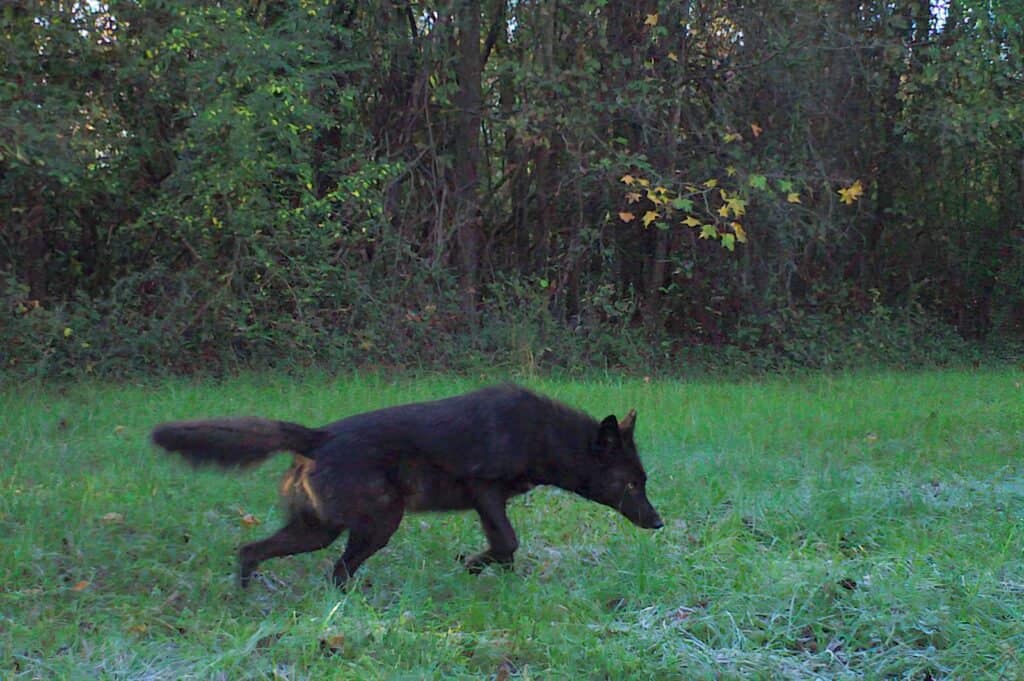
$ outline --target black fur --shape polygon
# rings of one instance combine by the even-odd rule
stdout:
[[[290,516],[286,525],[273,536],[240,549],[240,580],[245,587],[255,567],[268,558],[316,550],[329,545],[347,528],[349,534],[346,549],[334,568],[334,582],[342,587],[364,561],[388,542],[406,511],[438,511],[472,509],[478,512],[489,547],[465,562],[474,573],[491,563],[511,565],[518,541],[504,509],[508,500],[540,484],[554,485],[614,508],[640,527],[658,529],[663,522],[645,494],[646,475],[634,445],[635,411],[620,422],[612,415],[599,422],[581,412],[517,386],[497,386],[438,401],[397,406],[348,417],[318,429],[259,418],[180,422],[160,425],[153,432],[153,442],[168,450],[177,452],[193,463],[212,463],[226,467],[255,464],[279,449],[299,454],[281,482],[281,492]]]
[[[243,467],[258,464],[277,451],[308,452],[325,443],[331,437],[326,431],[307,428],[298,424],[253,417],[230,418],[174,422],[162,424],[154,428],[151,437],[153,442],[168,451],[178,453],[195,466],[210,464],[222,467]]]

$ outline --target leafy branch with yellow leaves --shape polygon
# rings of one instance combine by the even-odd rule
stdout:
[[[788,204],[802,204],[801,196],[790,179],[777,180],[773,188],[766,176],[759,174],[748,174],[746,187],[734,182],[728,189],[719,178],[710,178],[699,184],[685,183],[679,190],[652,184],[650,180],[634,172],[627,172],[618,179],[627,189],[624,196],[627,206],[617,213],[619,220],[625,223],[640,222],[645,230],[652,226],[666,231],[676,225],[698,230],[698,238],[720,241],[722,246],[732,252],[738,244],[748,243],[748,235],[742,219],[746,216],[750,190],[756,190]],[[847,205],[855,204],[864,195],[864,186],[859,179],[837,191],[841,202]],[[731,179],[739,175],[735,167],[729,165],[725,170],[726,177]],[[761,129],[755,124],[751,125],[757,135]]]

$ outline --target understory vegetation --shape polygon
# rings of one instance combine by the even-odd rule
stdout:
[[[11,376],[130,376],[271,367],[332,366],[597,370],[621,367],[681,373],[691,368],[784,369],[790,367],[931,366],[1019,355],[1024,322],[1024,8],[1018,0],[901,0],[882,2],[591,0],[579,2],[478,0],[372,3],[353,0],[260,0],[244,3],[133,1],[6,3],[0,14],[0,363]]]

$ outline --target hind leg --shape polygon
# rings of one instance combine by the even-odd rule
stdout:
[[[239,583],[244,589],[248,586],[252,573],[260,563],[270,558],[285,556],[322,549],[332,543],[339,535],[344,528],[323,525],[314,517],[306,515],[295,515],[276,533],[266,539],[243,546],[239,552]]]
[[[374,513],[360,514],[359,520],[348,525],[349,534],[345,552],[335,564],[333,572],[333,582],[339,588],[344,590],[352,576],[362,563],[386,545],[400,524],[404,511],[402,503],[397,500],[377,508]]]

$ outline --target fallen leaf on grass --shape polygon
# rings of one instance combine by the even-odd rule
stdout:
[[[689,618],[693,613],[698,611],[696,609],[685,606],[681,606],[671,613],[670,619],[675,622],[682,622]]]
[[[89,587],[90,583],[87,581],[83,580],[78,582],[72,587],[72,591],[79,592],[84,590]]]
[[[613,611],[617,610],[621,608],[627,604],[626,598],[622,597],[618,597],[607,600],[604,605],[604,608],[609,611]]]
[[[254,515],[250,513],[242,513],[240,520],[241,524],[249,527],[253,527],[261,524],[261,521]]]
[[[346,636],[342,633],[336,633],[321,639],[319,644],[322,652],[329,655],[345,654],[346,650]]]
[[[515,671],[514,667],[509,660],[506,659],[501,662],[496,673],[495,678],[496,681],[508,681]]]
[[[285,635],[279,631],[262,637],[256,642],[255,647],[258,649],[265,649],[269,648],[279,641]]]
[[[123,522],[124,518],[123,514],[116,512],[109,512],[101,517],[101,521],[108,524],[117,523]]]
[[[814,632],[809,624],[801,629],[791,647],[793,649],[799,651],[813,654],[818,652],[819,646]]]
[[[672,622],[677,623],[683,622],[696,612],[707,609],[710,600],[702,599],[689,606],[684,605],[679,607],[670,614],[669,618]]]

